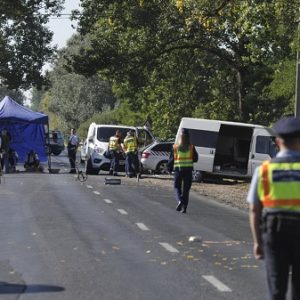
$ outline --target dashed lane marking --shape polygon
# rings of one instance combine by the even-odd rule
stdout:
[[[202,277],[210,283],[221,292],[232,292],[232,291],[229,287],[224,284],[219,280],[215,277],[210,275],[203,275]]]
[[[103,201],[109,204],[113,203],[112,202],[111,200],[107,199],[103,199]]]
[[[97,195],[101,195],[101,193],[97,191],[93,191],[93,193]]]
[[[159,243],[160,245],[168,251],[172,253],[179,253],[179,251],[171,245],[167,243]]]
[[[118,209],[118,212],[123,215],[128,215],[128,214],[125,210],[121,209]]]
[[[93,186],[89,185],[85,186],[89,189],[93,189]]]
[[[145,224],[141,223],[136,223],[136,224],[141,230],[145,231],[149,231],[150,230]]]

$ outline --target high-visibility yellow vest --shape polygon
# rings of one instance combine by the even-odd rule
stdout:
[[[183,151],[178,149],[178,145],[174,144],[173,148],[174,150],[174,168],[179,167],[177,168],[193,167],[193,145],[190,145],[188,150],[187,151]]]
[[[300,161],[290,162],[282,160],[282,161],[275,159],[271,161],[265,161],[260,167],[259,171],[258,194],[264,208],[296,212],[300,212]]]
[[[125,153],[133,152],[137,151],[138,147],[137,143],[137,139],[135,137],[131,136],[127,136],[124,140],[124,145]]]
[[[115,151],[119,149],[119,138],[115,136],[111,136],[113,137],[110,137],[109,144],[109,150],[111,150]]]

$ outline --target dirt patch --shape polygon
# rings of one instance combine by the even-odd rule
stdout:
[[[248,205],[246,202],[246,197],[248,192],[249,186],[249,182],[237,181],[227,179],[229,180],[216,181],[216,180],[208,182],[200,183],[193,183],[192,187],[192,191],[202,196],[205,196],[212,199],[230,206],[235,207],[242,210],[248,210]],[[173,188],[173,178],[170,176],[156,176],[152,177],[148,176],[143,176],[140,182],[146,185],[156,185],[168,187]]]

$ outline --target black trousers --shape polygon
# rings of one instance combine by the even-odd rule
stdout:
[[[71,170],[75,170],[76,154],[76,149],[68,149],[68,155],[70,164]]]
[[[286,294],[288,286],[289,273],[292,273],[291,279],[292,297],[293,300],[300,300],[300,220],[290,219],[286,217],[278,218],[272,216],[272,218],[266,221],[266,225],[263,234],[263,242],[267,275],[267,279],[269,295],[269,300],[282,300],[286,299]]]
[[[189,193],[192,183],[192,168],[183,168],[180,170],[176,168],[175,167],[174,174],[174,185],[176,196],[177,201],[182,203],[184,208],[186,209],[188,205],[189,199]]]

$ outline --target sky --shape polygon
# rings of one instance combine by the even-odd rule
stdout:
[[[76,22],[71,22],[68,16],[62,16],[59,18],[51,18],[47,26],[54,33],[53,38],[52,45],[57,45],[58,49],[66,46],[67,40],[77,31],[71,27],[72,24],[76,26]],[[72,10],[79,8],[80,0],[66,0],[64,5],[65,9],[60,13],[64,14],[70,14]],[[24,91],[25,99],[25,104],[30,105],[31,94],[31,90],[27,90],[29,91]],[[44,71],[51,69],[50,64],[46,64],[43,68]]]
[[[67,45],[66,44],[66,43],[69,38],[75,33],[76,33],[76,30],[71,27],[72,24],[76,26],[76,22],[72,22],[69,20],[69,16],[62,16],[59,18],[51,18],[49,21],[48,26],[50,30],[54,32],[53,40],[52,45],[57,45],[59,49]],[[72,10],[77,9],[79,8],[80,0],[65,0],[65,4],[64,5],[65,9],[60,13],[64,14],[70,14]]]

